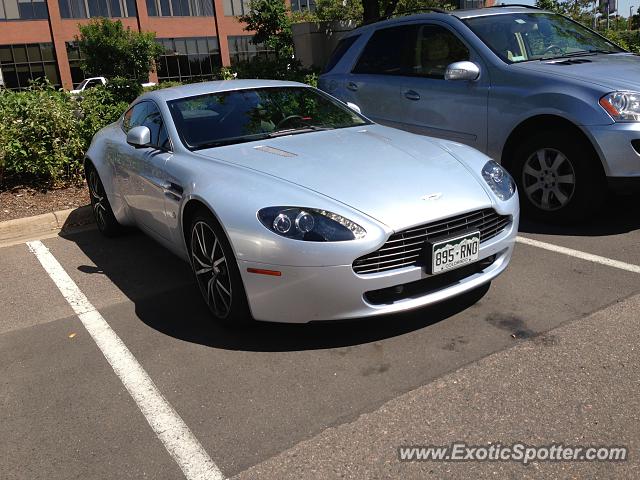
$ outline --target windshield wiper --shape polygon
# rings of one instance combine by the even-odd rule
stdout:
[[[617,52],[608,50],[600,49],[589,49],[587,50],[583,50],[572,52],[566,53],[561,55],[550,57],[543,57],[538,60],[542,61],[551,60],[561,58],[573,57],[578,56],[592,56],[599,53],[606,54],[618,53]]]
[[[258,134],[249,136],[235,137],[224,139],[198,144],[192,147],[192,150],[198,150],[217,147],[249,142],[264,139],[269,137],[269,134]]]
[[[280,130],[272,132],[267,135],[269,138],[273,138],[290,135],[303,133],[307,133],[315,131],[320,131],[331,130],[335,127],[324,127],[309,125],[303,127],[295,128]]]

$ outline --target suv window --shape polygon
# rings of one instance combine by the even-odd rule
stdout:
[[[451,32],[443,27],[435,25],[423,25],[419,33],[416,51],[415,74],[431,78],[444,79],[445,71],[448,65],[455,62],[469,60],[469,51],[462,41]]]
[[[338,63],[353,44],[360,36],[358,34],[353,36],[341,39],[333,51],[322,73],[326,73],[331,71]]]
[[[368,42],[357,64],[352,73],[361,74],[407,75],[414,75],[414,67],[417,36],[420,25],[404,25],[379,30],[374,33]]]
[[[170,149],[170,141],[160,112],[155,104],[149,101],[145,101],[137,104],[125,113],[123,121],[123,129],[127,132],[132,128],[138,126],[146,126],[151,131],[151,145],[158,148],[167,150]]]

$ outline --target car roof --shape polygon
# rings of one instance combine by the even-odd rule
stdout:
[[[382,25],[386,26],[413,21],[448,18],[453,17],[460,19],[464,19],[483,16],[510,14],[527,12],[534,13],[552,13],[534,6],[520,5],[496,5],[498,6],[469,9],[461,9],[449,11],[439,10],[430,11],[426,13],[420,13],[404,15],[400,15],[385,19],[362,26],[348,33],[345,37],[353,36],[355,34],[359,34],[365,30],[378,28]]]
[[[248,89],[270,87],[309,87],[306,85],[298,82],[271,80],[228,80],[203,82],[156,90],[143,94],[139,99],[152,99],[158,101],[165,102],[181,98],[221,92]]]

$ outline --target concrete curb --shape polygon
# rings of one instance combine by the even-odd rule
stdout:
[[[83,226],[90,225],[94,222],[91,206],[87,205],[82,207],[52,212],[30,217],[22,218],[0,222],[0,246],[6,246],[24,242],[30,240],[54,236],[62,232],[68,232]]]

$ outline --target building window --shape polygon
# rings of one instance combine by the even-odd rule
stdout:
[[[246,14],[249,10],[249,0],[224,0],[224,16],[238,16]]]
[[[83,71],[81,68],[81,60],[83,59],[77,42],[67,42],[66,45],[67,54],[69,62],[70,69],[72,81],[74,88],[75,88],[84,80],[85,76]]]
[[[228,36],[228,41],[231,65],[234,65],[251,60],[256,57],[263,58],[272,58],[273,54],[273,51],[268,49],[264,44],[254,44],[251,35],[247,36]]]
[[[43,43],[41,44],[30,44],[4,45],[0,46],[0,69],[2,73],[2,77],[5,87],[11,89],[23,89],[29,86],[31,80],[47,78],[53,86],[60,87],[61,84],[56,62],[54,48],[52,43]]]
[[[146,0],[148,15],[151,16],[214,16],[213,0]]]
[[[103,17],[107,18],[136,17],[136,11],[135,0],[58,0],[59,4],[60,12],[62,18],[84,18]]]
[[[221,59],[218,41],[217,37],[197,37],[191,38],[160,39],[156,40],[165,48],[165,54],[161,56],[160,60],[157,66],[158,81],[175,81],[204,80],[212,79],[215,73],[221,66]]]
[[[312,12],[316,10],[315,0],[291,0],[291,10],[295,12],[296,11],[302,11],[300,12],[308,11]]]
[[[48,12],[45,0],[0,0],[0,20],[23,20],[46,19],[48,18]]]

